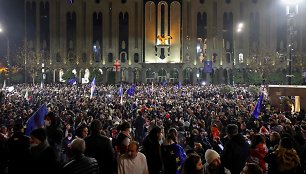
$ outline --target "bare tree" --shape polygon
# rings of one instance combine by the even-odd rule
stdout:
[[[31,76],[33,84],[35,83],[35,78],[37,75],[38,70],[39,72],[39,65],[38,67],[39,61],[39,55],[36,54],[34,50],[29,48],[26,46],[21,46],[23,47],[19,47],[16,57],[17,61],[16,62],[16,66],[23,69],[24,70],[25,80],[26,82],[27,74],[28,74]]]

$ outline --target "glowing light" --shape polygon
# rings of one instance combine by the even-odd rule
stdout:
[[[282,3],[286,5],[294,5],[299,4],[303,2],[303,0],[282,0]]]
[[[203,80],[202,85],[205,86],[206,84],[205,80],[204,82]]]

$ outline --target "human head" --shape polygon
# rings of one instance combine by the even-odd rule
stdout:
[[[177,142],[177,130],[175,128],[171,128],[168,130],[167,137],[166,136],[167,140],[171,140],[175,142],[176,144]]]
[[[88,129],[87,125],[83,124],[81,126],[77,128],[76,132],[76,136],[78,136],[78,137],[83,139],[87,137],[88,135]]]
[[[131,127],[131,126],[129,122],[123,122],[120,127],[121,131],[127,131],[131,132],[131,129],[130,131]]]
[[[251,139],[251,147],[254,148],[259,144],[261,143],[265,143],[265,139],[264,139],[263,135],[259,134],[254,135]]]
[[[32,145],[35,146],[40,144],[46,141],[47,138],[47,134],[45,130],[46,129],[40,128],[33,130],[30,135],[31,140],[30,140]]]
[[[102,128],[102,124],[100,120],[96,119],[94,120],[93,120],[90,126],[91,132],[91,133],[95,135],[100,134],[100,132]]]
[[[201,159],[201,158],[198,154],[194,153],[190,153],[187,157],[184,163],[183,169],[183,173],[186,174],[194,174],[198,172],[196,171],[201,171],[203,169],[203,165]]]
[[[246,163],[242,171],[241,170],[241,174],[263,174],[261,167],[257,164],[255,163]]]
[[[54,124],[56,120],[55,121],[55,116],[54,112],[50,112],[45,116],[44,120],[46,128],[47,127],[51,126],[51,124]]]
[[[238,134],[238,126],[235,124],[228,124],[226,128],[226,132],[229,137],[232,137]]]
[[[128,152],[127,150],[128,157],[132,159],[136,157],[139,150],[139,146],[137,142],[136,141],[132,141],[128,146]]]
[[[277,132],[273,131],[270,135],[270,141],[273,142],[279,142],[281,137],[280,138],[280,134]]]
[[[158,126],[154,126],[149,133],[149,135],[148,135],[152,141],[153,140],[160,141],[162,138],[162,129]]]
[[[74,139],[71,143],[71,150],[72,154],[77,156],[83,154],[85,152],[86,146],[85,142],[84,140],[80,138],[78,138]]]
[[[292,149],[293,148],[293,144],[292,139],[288,137],[285,137],[281,139],[280,142],[280,147],[282,147],[288,149]]]
[[[211,149],[207,149],[205,153],[205,157],[206,163],[207,163],[211,166],[213,167],[217,167],[220,166],[221,162],[220,160],[220,156],[216,151]]]

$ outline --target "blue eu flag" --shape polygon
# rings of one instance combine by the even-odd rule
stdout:
[[[44,126],[44,119],[47,114],[48,114],[48,110],[45,104],[43,104],[39,109],[39,110],[34,113],[28,120],[26,126],[25,136],[26,135],[28,135],[29,136],[33,130],[37,129],[35,128],[40,128]]]
[[[262,101],[263,99],[263,95],[262,93],[258,99],[257,103],[252,114],[255,119],[259,119],[258,118],[261,112]]]
[[[127,94],[130,96],[134,96],[135,90],[135,86],[133,85],[127,90]]]

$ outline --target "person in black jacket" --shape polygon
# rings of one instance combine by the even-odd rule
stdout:
[[[30,139],[31,145],[31,161],[29,166],[31,174],[42,174],[40,173],[48,174],[52,174],[59,173],[59,164],[56,157],[56,154],[53,148],[48,143],[46,130],[42,128],[38,128],[31,132],[30,137],[32,138]]]
[[[110,139],[108,137],[101,135],[102,125],[100,121],[96,119],[97,120],[93,120],[90,127],[91,133],[89,136],[84,139],[86,143],[86,146],[85,155],[91,157],[95,158],[98,162],[99,166],[99,173],[102,174],[113,174],[116,170],[116,166],[117,168],[114,158],[114,151],[112,147]]]
[[[71,144],[71,150],[73,157],[73,159],[68,163],[64,166],[61,172],[63,174],[99,174],[99,168],[97,160],[93,158],[87,157],[84,154],[86,147],[85,142],[84,140],[80,138],[77,138],[73,140]]]
[[[21,124],[16,124],[14,127],[14,131],[13,136],[9,138],[8,143],[9,160],[8,171],[9,174],[22,173],[29,173],[29,161],[31,152],[30,151],[30,139],[29,137],[24,135],[23,130],[23,125]]]
[[[162,171],[161,148],[159,141],[162,139],[162,130],[160,127],[156,126],[157,127],[153,127],[152,129],[146,137],[143,143],[143,149],[141,150],[145,155],[147,159],[147,163],[149,172],[151,174],[158,174]]]
[[[221,162],[224,164],[225,168],[229,169],[231,173],[232,174],[240,174],[240,173],[244,167],[245,163],[246,162],[248,157],[249,145],[245,139],[242,135],[238,133],[238,126],[235,124],[228,124],[226,128],[226,132],[229,139],[226,143],[224,149],[224,150],[221,156]]]

